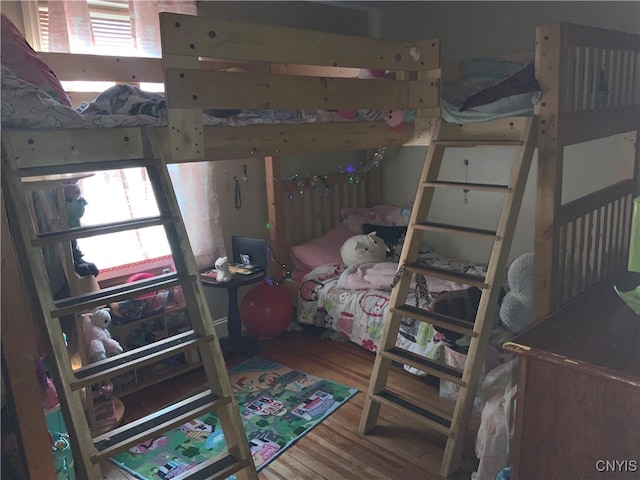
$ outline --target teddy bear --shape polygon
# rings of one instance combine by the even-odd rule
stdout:
[[[360,235],[356,235],[351,237],[345,241],[340,250],[340,254],[344,265],[349,266],[353,266],[365,263],[371,263],[384,262],[386,259],[386,255],[389,250],[382,238],[378,237],[375,231],[368,234]]]
[[[534,253],[525,253],[514,260],[509,267],[507,274],[507,283],[509,287],[509,291],[504,298],[499,312],[500,320],[504,327],[513,333],[518,333],[526,328],[533,320],[532,312],[534,273]]]
[[[228,282],[232,279],[233,275],[229,268],[228,258],[226,257],[221,257],[216,260],[215,264],[215,268],[217,272],[216,278],[217,282]]]
[[[89,313],[82,314],[82,324],[84,337],[88,352],[89,362],[95,362],[107,358],[107,354],[112,355],[116,355],[122,353],[123,349],[117,340],[112,339],[108,327],[111,323],[111,316],[108,308],[98,308]]]

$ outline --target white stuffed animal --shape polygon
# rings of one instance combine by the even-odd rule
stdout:
[[[233,275],[229,268],[228,258],[226,257],[221,257],[216,260],[215,264],[215,268],[217,272],[216,278],[217,282],[228,282],[232,279]]]
[[[120,354],[124,351],[118,341],[112,339],[108,327],[111,323],[111,316],[108,308],[104,308],[95,309],[90,313],[82,314],[82,320],[83,332],[88,351],[89,360],[93,362],[105,359],[107,354],[112,355]]]
[[[356,235],[351,237],[345,241],[340,250],[341,257],[344,265],[351,266],[367,263],[384,262],[386,258],[386,254],[389,250],[384,241],[376,235],[376,231],[365,235]]]
[[[504,298],[500,310],[500,319],[502,323],[507,329],[513,333],[517,333],[525,329],[533,320],[532,312],[533,294],[534,270],[534,253],[525,253],[514,260],[510,266],[507,273],[507,281],[510,289]]]

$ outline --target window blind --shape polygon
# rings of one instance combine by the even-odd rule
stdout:
[[[130,53],[133,46],[129,13],[128,0],[87,0],[94,37],[96,53],[115,54]],[[42,51],[49,51],[49,28],[48,1],[39,1],[38,10]]]

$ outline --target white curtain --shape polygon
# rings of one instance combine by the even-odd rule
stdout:
[[[198,263],[200,267],[212,266],[216,258],[224,255],[224,246],[217,193],[213,176],[213,165],[209,162],[170,165],[169,169],[192,246]],[[50,51],[81,53],[93,52],[94,40],[89,13],[89,6],[86,0],[61,0],[49,2],[49,19]],[[160,43],[159,12],[166,11],[177,13],[197,14],[196,1],[171,1],[129,0],[129,8],[133,46],[136,56],[161,57]],[[126,174],[122,172],[122,181],[114,182],[113,176],[108,173],[109,189],[111,195],[128,198]],[[157,252],[147,251],[144,244],[140,242],[142,258],[148,260],[157,256]],[[89,192],[83,192],[89,201],[87,211],[91,210],[91,200]],[[128,205],[130,211],[134,211],[136,205]]]

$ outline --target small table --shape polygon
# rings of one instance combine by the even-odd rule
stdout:
[[[229,282],[217,282],[214,277],[201,275],[202,284],[207,287],[224,288],[227,290],[228,298],[228,337],[220,339],[220,344],[225,358],[230,358],[237,355],[252,356],[259,352],[259,348],[257,344],[257,337],[246,336],[242,335],[242,326],[237,295],[238,288],[244,286],[256,283],[264,279],[267,273],[265,269],[258,272],[247,275],[235,274]]]

